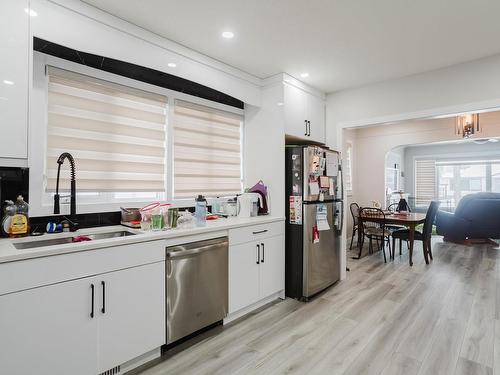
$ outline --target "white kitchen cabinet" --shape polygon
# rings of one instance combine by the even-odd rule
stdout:
[[[307,103],[308,113],[307,118],[309,122],[309,134],[308,138],[314,141],[324,143],[325,141],[325,103],[323,99],[311,94],[307,94]]]
[[[1,371],[7,374],[80,374],[84,375],[101,373],[165,344],[165,286],[164,261],[98,275],[0,296],[0,327],[2,347],[0,354]]]
[[[232,246],[229,249],[229,268],[228,272],[229,276],[229,313],[237,311],[258,301],[260,294],[259,256],[256,242],[251,242]]]
[[[308,115],[308,94],[304,91],[290,84],[284,83],[284,109],[286,132],[288,134],[296,137],[303,138],[307,137],[308,133],[308,125],[307,121]]]
[[[283,234],[273,235],[278,227],[282,227],[284,223],[274,223],[267,229],[262,229],[263,226],[250,227],[234,230],[235,236],[230,230],[229,265],[229,314],[234,313],[244,309],[257,302],[284,290],[285,239]],[[247,238],[248,234],[244,232],[252,233],[256,239],[243,243],[239,243],[238,238]]]
[[[94,288],[94,318],[90,317],[92,305],[92,285],[96,288],[97,279],[91,277],[0,296],[0,339],[2,343],[0,353],[1,373],[12,375],[41,374],[78,374],[85,375],[97,373],[97,333],[98,325],[95,317],[96,301]]]
[[[29,29],[28,0],[1,0],[0,5],[0,14],[2,18],[0,25],[0,76],[0,131],[2,135],[0,139],[0,158],[27,158],[28,101],[29,71]]]
[[[99,352],[98,365],[99,373],[103,372],[165,344],[166,331],[165,324],[165,264],[163,262],[112,272],[98,277],[99,301],[97,305],[97,311]]]
[[[261,246],[260,278],[260,295],[263,297],[269,296],[282,290],[284,290],[284,281],[285,277],[284,273],[285,265],[285,241],[284,236],[279,236],[275,237],[272,237],[262,241]]]
[[[286,82],[283,84],[284,90],[283,94],[284,102],[284,107],[285,129],[287,135],[303,139],[321,143],[325,143],[325,104],[324,99],[293,85]]]

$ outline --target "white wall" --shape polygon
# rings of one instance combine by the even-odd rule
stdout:
[[[500,107],[500,55],[495,56],[424,73],[334,93],[327,95],[327,120],[331,143],[337,135],[335,128],[370,125],[403,120],[422,118],[441,115]]]
[[[260,105],[260,90],[261,80],[257,78],[184,47],[76,0],[31,0],[30,7],[39,14],[31,19],[31,34],[35,36],[67,47],[132,63],[170,73],[182,77],[218,90],[253,105]],[[170,62],[175,62],[178,66],[174,69],[166,66]]]
[[[373,199],[384,203],[385,187],[385,178],[384,174],[387,153],[396,147],[419,144],[457,140],[462,139],[454,133],[455,125],[453,117],[444,119],[424,120],[416,120],[402,123],[361,128],[356,128],[356,162],[354,166],[356,170],[357,180],[356,195],[352,198],[362,205],[370,205]],[[478,137],[500,137],[500,112],[482,113],[481,120],[483,131]]]
[[[245,106],[245,158],[244,162],[245,168],[245,187],[250,187],[261,179],[269,188],[270,209],[272,214],[284,217],[285,213],[285,127],[283,111],[283,106],[276,105],[283,102],[283,85],[279,83],[265,87],[262,91],[262,107]]]

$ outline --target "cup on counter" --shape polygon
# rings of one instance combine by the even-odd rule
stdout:
[[[141,217],[141,230],[145,231],[149,231],[153,228],[152,227],[153,212],[157,212],[155,210],[159,208],[160,204],[159,202],[155,202],[148,205],[140,209]]]
[[[161,207],[158,207],[152,210],[151,219],[151,229],[154,231],[159,231],[163,229],[163,215]]]
[[[177,222],[179,215],[178,208],[169,208],[167,216],[168,217],[167,224],[168,228],[176,228],[177,226]]]

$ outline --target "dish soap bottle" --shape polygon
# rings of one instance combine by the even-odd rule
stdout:
[[[29,234],[29,218],[28,216],[29,206],[20,194],[17,198],[15,205],[16,210],[15,214],[11,217],[10,232],[10,237],[20,237],[25,236]]]
[[[206,224],[207,208],[207,202],[205,198],[201,195],[199,195],[196,199],[195,209],[196,225],[199,226],[205,226]]]

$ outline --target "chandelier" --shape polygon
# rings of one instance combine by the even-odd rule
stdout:
[[[477,132],[481,131],[479,119],[479,113],[469,114],[460,115],[456,117],[456,135],[460,135],[464,138],[469,138]]]

